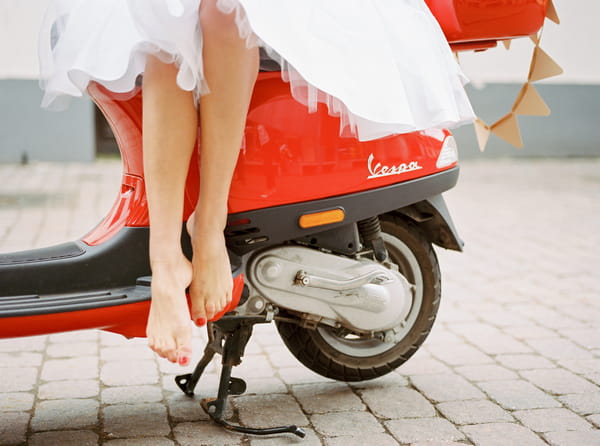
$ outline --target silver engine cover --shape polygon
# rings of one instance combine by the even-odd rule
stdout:
[[[298,312],[340,322],[343,326],[363,332],[383,331],[402,325],[410,311],[412,303],[412,288],[404,276],[368,259],[352,259],[298,246],[286,246],[266,250],[250,260],[247,266],[248,277],[251,287],[274,305]]]

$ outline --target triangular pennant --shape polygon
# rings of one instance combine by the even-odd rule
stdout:
[[[508,49],[509,51],[512,41],[512,40],[508,39],[510,40],[503,40],[502,43],[507,51]]]
[[[540,39],[538,34],[536,33],[529,35],[530,40],[536,45],[538,45]]]
[[[528,81],[536,81],[559,75],[563,73],[563,69],[544,51],[540,47],[536,47],[533,56]]]
[[[475,120],[474,125],[475,130],[478,144],[481,152],[484,151],[490,136],[490,130],[485,122],[478,118]]]
[[[547,5],[546,16],[548,19],[556,23],[556,24],[560,24],[560,19],[557,13],[556,9],[554,5],[553,0],[549,0]]]
[[[526,83],[523,87],[519,96],[513,107],[513,112],[519,115],[546,116],[550,115],[551,111],[538,92],[533,85]]]
[[[523,144],[517,119],[513,113],[510,113],[495,123],[490,128],[492,133],[514,146],[518,148],[522,148]]]

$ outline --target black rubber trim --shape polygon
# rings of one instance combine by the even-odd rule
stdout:
[[[42,262],[50,260],[56,260],[77,257],[85,253],[85,249],[81,246],[74,242],[68,242],[58,245],[39,249],[16,252],[17,253],[0,254],[0,265],[19,264]]]
[[[89,310],[148,301],[151,297],[150,288],[146,286],[133,286],[135,287],[122,288],[83,293],[45,295],[13,296],[0,298],[0,318],[31,316]]]
[[[226,232],[228,249],[238,255],[242,255],[256,249],[332,229],[370,217],[387,213],[427,199],[450,189],[457,183],[459,172],[458,166],[442,172],[380,188],[318,200],[261,209],[229,215],[228,221],[236,225],[228,225]],[[301,229],[297,222],[302,214],[327,210],[341,207],[344,211],[346,216],[343,222],[326,225],[316,228]],[[237,224],[241,221],[250,223]]]

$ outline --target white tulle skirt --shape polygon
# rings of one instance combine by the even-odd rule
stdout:
[[[362,140],[435,127],[452,127],[472,121],[474,114],[463,88],[466,79],[454,58],[438,24],[422,0],[216,0],[222,12],[234,14],[241,35],[249,46],[261,45],[269,56],[280,64],[284,80],[288,81],[294,98],[314,111],[319,103],[326,103],[330,114],[341,117],[341,131],[351,131]],[[47,13],[40,34],[41,84],[45,92],[42,106],[54,109],[66,108],[70,97],[82,95],[92,80],[117,93],[135,92],[137,77],[143,73],[147,56],[152,54],[179,67],[177,83],[184,90],[193,91],[198,100],[211,89],[203,77],[202,38],[198,12],[201,0],[54,0]]]

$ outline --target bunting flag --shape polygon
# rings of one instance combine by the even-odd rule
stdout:
[[[557,13],[556,9],[554,5],[553,0],[549,0],[547,5],[546,16],[548,19],[556,23],[556,24],[560,24],[560,19]]]
[[[473,123],[479,148],[483,152],[489,140],[490,134],[494,134],[517,148],[523,148],[523,143],[516,115],[546,116],[550,115],[550,109],[532,83],[544,79],[562,74],[563,70],[547,53],[540,48],[540,43],[542,31],[528,36],[534,45],[527,82],[522,87],[512,107],[511,111],[493,124],[489,125],[479,118]],[[546,18],[560,25],[560,20],[552,0],[548,0]],[[503,45],[508,50],[511,45],[511,40],[503,40]]]
[[[547,116],[551,113],[550,109],[532,84],[526,83],[523,87],[516,102],[513,110],[515,114],[520,115],[543,116]]]
[[[492,133],[516,147],[521,148],[523,147],[523,143],[516,115],[511,112],[492,125],[490,129]]]
[[[536,46],[533,56],[528,80],[531,82],[537,81],[562,74],[563,72],[562,68],[544,51],[538,46]]]
[[[479,147],[482,153],[485,149],[491,132],[489,127],[481,119],[475,119],[474,126]]]

